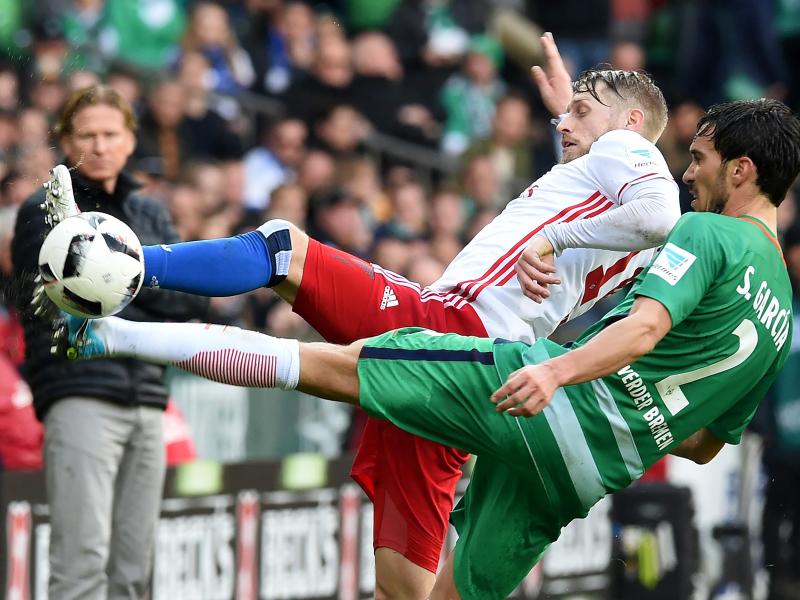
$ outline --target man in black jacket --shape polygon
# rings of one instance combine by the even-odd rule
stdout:
[[[166,209],[158,202],[136,193],[137,184],[122,170],[135,147],[135,119],[129,105],[112,89],[105,86],[95,86],[76,92],[65,105],[56,130],[68,164],[75,166],[71,173],[71,186],[63,166],[56,169],[48,191],[40,191],[27,200],[19,211],[11,249],[25,331],[26,359],[23,369],[34,396],[34,407],[45,428],[45,472],[51,515],[49,598],[68,599],[142,598],[149,583],[154,538],[165,471],[162,413],[167,399],[162,367],[128,359],[72,363],[50,356],[51,332],[49,321],[30,313],[40,246],[50,226],[40,205],[53,201],[53,192],[69,196],[74,186],[80,211],[99,211],[113,215],[129,225],[145,245],[180,241]],[[208,300],[179,293],[144,289],[119,316],[134,321],[187,320],[204,316]]]

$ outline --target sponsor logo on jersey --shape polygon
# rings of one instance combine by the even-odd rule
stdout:
[[[646,148],[640,149],[627,149],[629,159],[635,168],[640,168],[657,165],[657,162],[651,150]]]
[[[658,276],[665,280],[671,285],[675,285],[686,273],[695,261],[697,257],[691,253],[670,242],[665,245],[650,267],[648,272]]]
[[[385,310],[386,308],[398,306],[399,304],[398,300],[394,292],[390,286],[386,286],[383,295],[380,307],[380,310]]]

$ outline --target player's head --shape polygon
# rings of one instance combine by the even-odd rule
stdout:
[[[698,123],[696,135],[690,147],[692,161],[683,176],[683,180],[689,187],[694,198],[692,205],[695,210],[722,213],[734,193],[746,200],[762,196],[776,207],[781,203],[800,170],[800,122],[787,106],[777,100],[761,99],[719,104],[711,107]]]
[[[594,141],[607,132],[617,129],[629,129],[637,132],[654,143],[659,137],[667,123],[667,107],[662,92],[646,73],[617,70],[604,70],[592,69],[584,72],[573,84],[573,95],[566,114],[561,117],[557,130],[562,136],[563,162],[568,162],[586,154]]]
[[[89,179],[99,181],[114,179],[124,167],[135,147],[135,132],[137,125],[133,111],[127,101],[114,89],[105,85],[94,85],[75,92],[69,97],[62,110],[56,125],[56,131],[62,148],[69,162],[75,165]]]

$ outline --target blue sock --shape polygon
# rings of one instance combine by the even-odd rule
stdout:
[[[231,296],[266,286],[270,287],[285,280],[291,256],[291,239],[286,221],[271,221],[255,231],[229,238],[216,239],[155,246],[144,246],[145,277],[144,286],[158,287],[206,296]]]

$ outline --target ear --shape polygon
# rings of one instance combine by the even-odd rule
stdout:
[[[749,157],[743,156],[728,162],[729,175],[734,186],[738,187],[749,182],[755,183],[757,179],[757,168]]]
[[[629,129],[641,134],[644,128],[645,116],[643,111],[637,107],[628,111],[626,124],[624,128]]]

